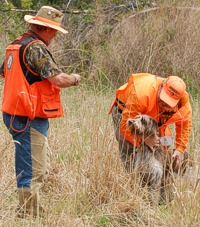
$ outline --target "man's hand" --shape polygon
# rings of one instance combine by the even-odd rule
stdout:
[[[72,74],[70,75],[74,77],[74,86],[76,86],[80,84],[80,82],[81,78],[79,74]]]
[[[174,168],[174,171],[178,171],[179,168],[184,159],[184,154],[181,152],[177,150],[175,150],[172,155],[173,164]]]
[[[65,87],[75,86],[79,85],[81,78],[79,74],[70,74],[70,75],[63,73],[61,73],[54,76],[46,78],[52,83],[52,84],[61,88],[67,88]]]

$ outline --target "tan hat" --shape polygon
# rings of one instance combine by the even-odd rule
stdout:
[[[43,6],[41,8],[36,15],[36,16],[29,15],[25,15],[24,17],[25,21],[29,23],[34,24],[40,25],[52,28],[61,32],[65,34],[66,34],[69,32],[67,31],[61,27],[61,23],[63,18],[63,13],[52,7],[48,6]]]
[[[161,89],[160,95],[160,99],[170,106],[172,107],[176,106],[176,105],[178,102],[183,96],[185,92],[186,88],[186,86],[183,80],[180,78],[176,76],[169,76],[165,82],[163,84],[162,91]]]

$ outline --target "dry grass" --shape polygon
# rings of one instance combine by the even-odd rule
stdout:
[[[200,1],[175,0],[173,1],[166,0],[160,1],[156,10],[149,11],[145,13],[130,11],[123,15],[115,13],[102,11],[97,8],[95,12],[95,18],[90,15],[90,22],[86,27],[83,22],[86,16],[81,17],[81,15],[77,16],[67,15],[65,23],[70,35],[63,37],[57,45],[62,45],[63,48],[57,54],[59,61],[63,66],[65,70],[73,70],[81,72],[87,78],[91,78],[95,80],[101,78],[105,81],[110,81],[118,85],[127,80],[127,74],[139,72],[147,72],[165,76],[170,74],[174,74],[183,78],[189,83],[191,79],[196,81],[194,82],[199,85],[199,60],[200,56],[199,52],[200,46],[199,42],[200,36]]]
[[[194,166],[183,179],[177,179],[174,184],[176,191],[174,203],[164,206],[154,207],[150,207],[146,199],[147,195],[146,190],[141,189],[134,177],[125,173],[118,154],[118,149],[113,132],[111,117],[108,113],[112,100],[113,95],[110,91],[104,92],[95,92],[87,85],[81,85],[81,88],[71,88],[64,90],[62,95],[65,112],[65,117],[61,119],[54,119],[50,121],[51,126],[49,133],[49,149],[51,157],[51,170],[42,192],[42,201],[47,211],[48,216],[43,222],[48,226],[142,226],[198,226],[200,189],[198,182],[199,178],[198,172],[200,157],[198,153],[199,149],[199,121],[197,120],[199,115],[199,107],[195,101],[193,101],[195,122],[192,133],[189,149],[191,152],[191,162]],[[14,164],[13,145],[10,137],[1,120],[0,126],[1,130],[1,145],[0,149],[1,159],[0,173],[1,179],[1,186],[0,196],[1,200],[0,211],[0,225],[5,226],[42,226],[42,220],[24,220],[16,219],[14,210],[17,204],[17,197],[15,189]]]
[[[112,80],[115,81],[117,76],[118,81],[124,80],[124,75],[134,72],[149,72],[160,75],[166,76],[174,74],[189,80],[194,79],[198,84],[199,72],[199,54],[198,50],[200,49],[199,42],[200,35],[199,28],[200,11],[198,9],[197,11],[186,8],[171,8],[161,7],[160,9],[147,13],[141,14],[137,16],[132,16],[126,18],[115,27],[108,42],[108,46],[106,50],[101,48],[100,51],[101,60],[99,62],[109,73]]]

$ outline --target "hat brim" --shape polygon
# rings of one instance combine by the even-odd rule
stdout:
[[[35,16],[29,15],[25,15],[24,18],[25,21],[31,24],[35,24],[44,26],[52,28],[61,32],[65,34],[69,33],[68,32],[68,31],[59,26],[58,26],[48,23],[43,22],[36,19]]]
[[[171,107],[175,107],[179,101],[179,98],[178,100],[176,99],[171,98],[165,91],[164,88],[162,88],[160,94],[160,99],[164,102]]]

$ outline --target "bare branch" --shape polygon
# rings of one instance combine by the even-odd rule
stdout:
[[[14,8],[16,9],[0,9],[0,12],[10,12],[8,11],[16,12],[20,12],[33,13],[37,13],[37,10],[28,10],[20,9]],[[62,10],[59,10],[64,13],[80,14],[88,13],[88,10],[71,10],[66,9]]]
[[[134,11],[137,7],[132,5],[119,5],[117,6],[106,8],[101,9],[106,12],[106,11],[110,10],[116,10],[124,8],[131,10],[130,9]],[[31,10],[19,9],[15,8],[13,9],[0,9],[0,12],[10,12],[8,11],[17,12],[36,13],[37,13],[37,10]],[[61,9],[63,10],[59,10],[64,13],[79,14],[86,14],[90,11],[88,10],[79,10]],[[150,8],[140,11],[137,12],[130,17],[134,17],[138,15],[143,14],[154,11],[162,9],[159,7],[153,7],[155,8]],[[181,10],[189,10],[200,11],[200,8],[198,7],[175,7],[176,9]],[[68,5],[71,3],[71,0],[69,0]],[[171,8],[169,7],[164,7],[167,8]]]
[[[68,8],[71,2],[71,0],[69,0],[67,4],[66,8]]]
[[[6,0],[5,1],[8,6],[9,4],[7,0]]]
[[[12,17],[12,15],[5,20],[5,21],[0,24],[1,25],[5,25]]]

